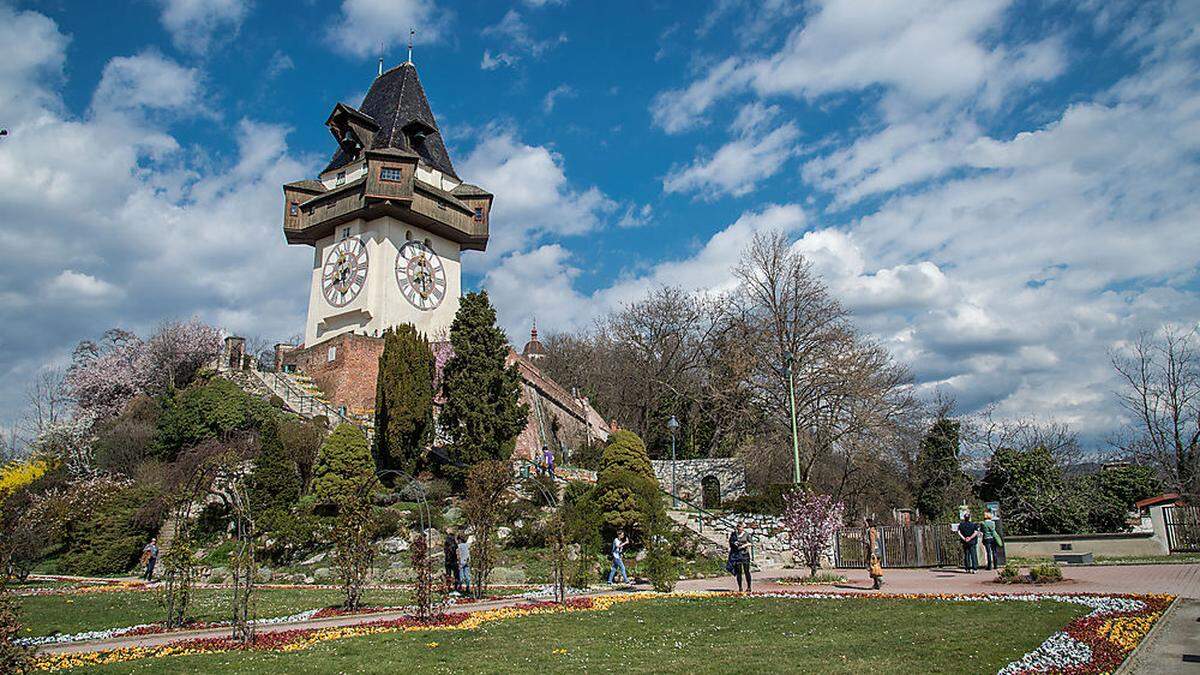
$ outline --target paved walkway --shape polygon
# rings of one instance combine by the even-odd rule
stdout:
[[[1200,673],[1200,601],[1180,598],[1168,611],[1143,642],[1117,672],[1122,675],[1147,675],[1163,673]]]
[[[972,575],[949,569],[921,570],[887,570],[883,593],[1052,593],[1056,592],[1133,593],[1162,593],[1200,600],[1200,564],[1187,565],[1099,566],[1065,568],[1065,583],[1043,586],[991,584],[994,573],[982,572]],[[162,634],[118,637],[100,641],[50,645],[39,648],[46,653],[82,652],[135,646],[156,646],[189,639],[228,636],[228,627],[206,629]],[[843,570],[849,582],[833,585],[805,586],[778,583],[780,577],[807,575],[807,570],[772,569],[757,574],[754,591],[832,591],[874,594],[864,570]],[[397,611],[353,616],[344,616],[259,626],[256,632],[263,634],[306,628],[327,628],[402,618],[405,613]],[[729,576],[711,579],[679,581],[677,591],[725,591],[737,589],[735,580]],[[467,612],[519,604],[528,600],[508,598],[492,601],[452,606],[449,612]],[[626,586],[611,590],[607,589],[592,594],[610,593]]]

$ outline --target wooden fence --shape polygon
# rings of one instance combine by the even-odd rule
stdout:
[[[948,523],[927,525],[909,525],[877,526],[876,530],[882,540],[883,553],[881,562],[884,568],[954,566],[961,565],[963,556],[961,541]],[[851,568],[867,568],[869,555],[865,528],[847,528],[839,531],[835,538],[834,550],[836,567]],[[980,563],[985,560],[981,551]]]
[[[1165,506],[1163,511],[1168,547],[1171,553],[1192,552],[1200,552],[1200,506]]]

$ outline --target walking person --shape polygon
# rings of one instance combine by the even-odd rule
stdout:
[[[444,577],[446,587],[453,589],[453,592],[457,593],[461,592],[459,566],[457,552],[457,536],[451,531],[447,531],[445,537],[443,546],[444,562]]]
[[[963,548],[963,566],[965,571],[970,574],[975,574],[978,564],[976,546],[980,534],[978,525],[970,520],[970,512],[964,512],[962,519],[958,525],[957,533],[962,542]]]
[[[465,536],[459,536],[457,547],[456,556],[458,567],[458,574],[461,585],[461,592],[469,595],[471,591],[470,558],[470,550],[468,538]]]
[[[156,542],[156,538],[152,538],[148,544],[144,547],[141,560],[145,570],[144,575],[144,579],[149,582],[153,580],[154,569],[159,555],[159,548]]]
[[[628,584],[629,580],[626,568],[623,562],[623,552],[628,543],[628,539],[624,530],[622,528],[617,534],[612,543],[611,553],[612,559],[612,564],[608,578],[608,582],[610,585],[614,583],[615,575],[619,571],[624,583]]]
[[[544,464],[547,475],[553,477],[555,472],[554,463],[554,453],[549,447],[544,445],[542,449]]]
[[[882,551],[882,540],[873,520],[869,518],[865,520],[866,532],[865,540],[868,547],[868,565],[869,575],[873,582],[873,589],[878,590],[883,586]]]
[[[735,530],[730,533],[729,542],[729,556],[728,567],[732,567],[732,573],[736,576],[739,592],[743,591],[743,576],[744,578],[744,589],[747,593],[751,592],[751,539],[743,524],[739,522]]]
[[[985,519],[980,525],[984,546],[987,556],[987,570],[993,570],[999,568],[999,553],[1003,545],[1002,539],[998,531],[997,524],[993,517],[991,510],[985,512]]]

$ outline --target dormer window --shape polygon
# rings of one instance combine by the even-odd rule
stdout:
[[[483,222],[483,207],[476,207],[474,210],[474,222],[479,223]]]
[[[341,171],[337,173],[335,185],[339,186],[344,184],[346,181],[346,171]]]
[[[385,166],[380,169],[380,181],[386,181],[399,182],[404,180],[404,176],[403,169],[399,167],[393,167]]]
[[[289,215],[294,217],[299,215],[299,202],[291,201],[289,207]]]

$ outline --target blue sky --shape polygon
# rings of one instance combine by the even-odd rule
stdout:
[[[513,341],[521,341],[534,314],[545,331],[574,330],[659,283],[718,290],[730,285],[729,268],[756,231],[787,231],[866,330],[910,367],[926,394],[940,388],[957,395],[965,412],[992,404],[1000,415],[1053,417],[1099,440],[1119,425],[1108,353],[1168,322],[1195,327],[1200,311],[1197,156],[1200,149],[1199,8],[1196,2],[822,1],[596,3],[573,0],[444,3],[422,0],[285,3],[262,0],[148,0],[126,3],[0,2],[0,124],[11,131],[0,143],[0,282],[0,424],[20,417],[24,386],[43,368],[65,366],[74,343],[116,325],[145,332],[164,319],[198,316],[238,333],[276,339],[301,331],[306,300],[310,249],[285,246],[280,230],[280,183],[316,175],[334,148],[322,121],[338,100],[357,106],[375,74],[380,48],[389,66],[403,60],[410,25],[417,30],[415,62],[460,176],[497,193],[488,252],[466,255],[467,284],[489,289]]]

